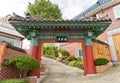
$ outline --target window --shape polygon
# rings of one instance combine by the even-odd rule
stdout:
[[[81,57],[82,57],[82,50],[83,49],[79,48],[75,51],[75,56],[76,58]]]
[[[5,36],[1,36],[0,34],[0,42],[5,42],[9,44],[14,45],[15,40],[12,38],[7,37]]]
[[[114,7],[113,10],[115,18],[116,19],[120,18],[120,5],[118,5]]]

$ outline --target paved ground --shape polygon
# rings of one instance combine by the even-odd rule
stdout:
[[[49,69],[49,73],[47,75],[46,79],[43,79],[45,80],[41,83],[120,83],[120,64],[116,64],[116,66],[110,68],[107,72],[93,75],[85,76],[83,75],[83,71],[77,68],[70,67],[58,62],[54,60],[48,59],[49,58],[42,57],[42,63],[45,64],[46,64],[46,65]]]

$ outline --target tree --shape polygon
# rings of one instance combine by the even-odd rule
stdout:
[[[24,70],[30,70],[35,69],[40,67],[40,66],[36,59],[33,58],[26,55],[19,56],[15,55],[17,56],[13,56],[10,58],[8,63],[10,64],[8,65],[13,65],[17,67],[19,70],[20,68],[20,78],[21,78]]]
[[[58,48],[55,46],[50,45],[46,46],[43,46],[42,52],[43,56],[50,57],[50,58],[54,58],[58,57]]]
[[[62,17],[61,11],[60,10],[57,4],[53,4],[48,0],[35,0],[35,2],[33,4],[29,2],[29,4],[26,12],[24,13],[27,14],[28,13],[33,16],[38,16],[42,18],[53,19],[61,19]]]

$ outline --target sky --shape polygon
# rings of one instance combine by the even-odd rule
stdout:
[[[96,3],[98,0],[49,0],[53,3],[59,4],[58,5],[62,13],[63,20],[64,19],[70,19],[74,17],[83,11],[88,8],[92,5]],[[0,17],[3,17],[9,14],[12,14],[14,12],[19,15],[24,16],[24,11],[28,10],[27,9],[28,2],[34,3],[33,2],[35,1],[33,0],[1,0],[0,3]]]
[[[58,5],[62,13],[63,20],[64,19],[71,19],[82,12],[86,9],[88,8],[97,2],[99,0],[49,0],[53,3],[59,4]],[[0,3],[0,18],[1,18],[9,14],[13,15],[12,14],[13,12],[21,16],[24,16],[24,11],[25,11],[27,10],[28,2],[34,3],[34,0],[1,0]],[[24,40],[23,43],[23,47],[24,49],[28,49],[30,45],[30,42],[28,40]]]

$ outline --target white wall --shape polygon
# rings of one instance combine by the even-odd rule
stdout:
[[[117,29],[108,30],[107,33],[108,43],[110,47],[110,50],[113,62],[114,61],[118,61],[116,52],[113,39],[112,36],[114,34],[120,33],[120,28],[115,28]]]

